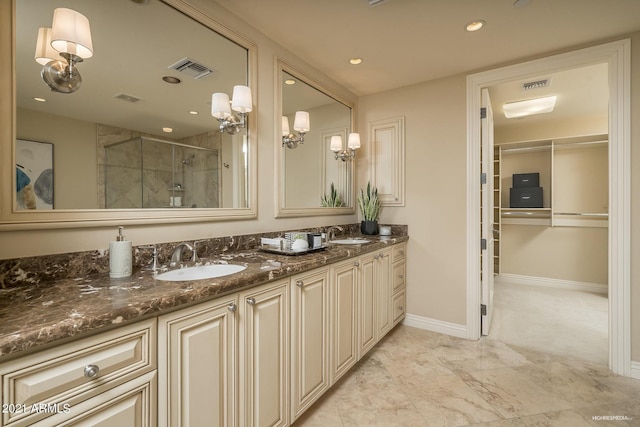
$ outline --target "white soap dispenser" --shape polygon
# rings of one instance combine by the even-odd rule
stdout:
[[[116,241],[110,241],[109,247],[110,275],[111,278],[122,278],[131,276],[132,272],[132,241],[126,241],[123,232],[123,228],[121,225],[118,229],[118,234],[116,237]]]

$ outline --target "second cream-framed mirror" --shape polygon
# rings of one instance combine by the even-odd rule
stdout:
[[[277,57],[275,74],[276,112],[275,159],[276,217],[318,216],[331,215],[346,215],[355,213],[355,161],[343,161],[336,158],[330,148],[331,136],[339,136],[345,145],[349,134],[354,131],[354,105],[327,89]],[[295,115],[298,110],[309,113],[310,130],[304,134],[304,142],[292,149],[283,143],[283,120],[289,124],[290,130],[294,130]],[[334,195],[339,195],[340,203],[326,203],[331,199],[332,189]]]
[[[253,43],[211,18],[211,13],[196,9],[188,0],[151,0],[144,2],[117,0],[108,4],[95,0],[58,0],[41,6],[37,1],[32,10],[39,15],[27,16],[29,1],[12,0],[1,3],[0,54],[11,59],[0,66],[0,89],[5,95],[0,100],[0,230],[104,226],[116,224],[141,224],[255,218],[257,214],[257,161],[255,112],[249,114],[247,128],[235,135],[219,134],[217,120],[210,115],[211,92],[227,92],[230,96],[234,84],[257,88],[256,48]],[[135,120],[126,124],[106,122],[111,113],[100,115],[105,121],[83,119],[89,133],[73,132],[73,136],[86,135],[69,151],[69,138],[64,138],[64,112],[72,108],[59,107],[57,114],[39,112],[24,106],[25,90],[13,84],[40,72],[33,55],[38,27],[51,25],[52,7],[69,7],[85,13],[91,23],[94,55],[78,65],[84,82],[77,92],[68,94],[50,92],[48,96],[74,106],[82,97],[85,101],[95,86],[109,87],[105,79],[113,77],[120,79],[122,88],[117,93],[111,89],[101,99],[96,95],[88,97],[99,103],[112,103],[118,93],[143,95],[135,108],[140,114],[137,119],[134,112],[127,115]],[[211,157],[220,167],[207,182],[226,180],[232,191],[212,190],[213,198],[188,198],[185,192],[204,185],[201,180],[172,179],[176,185],[160,185],[157,202],[146,194],[140,205],[125,203],[121,196],[111,205],[105,179],[109,179],[104,146],[132,140],[137,149],[137,153],[146,150],[171,156],[172,173],[183,173],[191,168],[193,178],[204,170],[200,164]],[[16,195],[18,159],[25,157],[16,144],[17,139],[33,142],[53,143],[54,202],[50,208],[25,209]],[[205,63],[213,68],[213,74],[197,79],[167,67],[184,56]],[[131,74],[153,64],[155,72],[147,72],[149,83],[157,85],[156,89],[143,88]],[[176,132],[168,136],[141,126],[143,122],[162,127],[167,117],[171,118]],[[238,70],[236,78],[226,70],[230,54],[242,61],[232,69]],[[183,104],[196,100],[200,114],[191,117]],[[202,85],[198,97],[184,95],[186,85]],[[161,76],[176,76],[184,81],[179,85],[170,85],[160,80]],[[167,104],[176,104],[175,114],[148,116],[166,110]],[[190,132],[188,122],[197,118],[205,126]],[[23,45],[20,41],[24,34],[34,38]],[[142,46],[142,41],[157,41],[161,44]],[[44,87],[48,91],[43,81],[34,81],[33,87]],[[54,125],[50,133],[43,131],[47,122]],[[216,146],[207,147],[205,139],[215,140]],[[208,149],[183,149],[184,144]],[[117,42],[116,35],[131,42]],[[128,109],[127,103],[122,101],[120,109]],[[24,24],[29,25],[28,33],[23,33]],[[141,176],[149,170],[140,168]],[[78,193],[92,187],[88,193]],[[134,140],[142,136],[145,141]]]

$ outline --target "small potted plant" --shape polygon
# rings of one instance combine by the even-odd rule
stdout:
[[[331,183],[330,188],[330,194],[321,196],[321,207],[342,207],[343,203],[341,197],[341,196],[335,188],[334,183]]]
[[[368,182],[366,192],[362,189],[360,189],[360,193],[358,197],[358,204],[362,216],[361,229],[362,234],[373,235],[378,233],[378,225],[377,221],[380,209],[381,203],[378,197],[378,192],[377,188],[372,186],[370,182]]]

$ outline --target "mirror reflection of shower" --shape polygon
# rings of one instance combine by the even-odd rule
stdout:
[[[105,207],[113,209],[130,208],[220,208],[221,189],[220,184],[220,171],[221,161],[218,150],[194,146],[147,137],[137,137],[127,140],[118,142],[105,146]]]

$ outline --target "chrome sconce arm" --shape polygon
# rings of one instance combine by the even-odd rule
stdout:
[[[305,135],[310,129],[309,113],[304,111],[297,111],[295,115],[294,126],[294,132],[290,132],[289,127],[289,122],[286,116],[282,116],[282,146],[292,149],[296,148],[299,144],[303,144]]]
[[[343,149],[342,144],[342,140],[341,136],[337,135],[331,137],[330,148],[333,152],[336,160],[340,159],[344,162],[350,161],[355,159],[356,151],[361,146],[360,139],[360,135],[357,133],[350,133],[348,139],[348,145],[346,149]]]
[[[233,98],[230,103],[229,96],[225,93],[213,93],[212,98],[211,114],[219,121],[219,128],[221,133],[226,132],[233,135],[238,133],[242,128],[246,128],[247,122],[247,114],[252,111],[252,97],[250,87],[236,84],[233,91]],[[231,110],[237,112],[238,116],[232,114]]]
[[[227,132],[232,135],[237,134],[241,129],[246,128],[246,119],[247,113],[239,113],[239,116],[231,115],[227,117],[217,119],[219,122],[219,129],[221,133]]]

